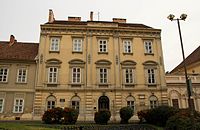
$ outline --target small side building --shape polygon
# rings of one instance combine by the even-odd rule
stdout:
[[[12,34],[10,37],[10,41],[0,41],[0,118],[1,120],[5,120],[16,119],[16,120],[23,119],[32,119],[33,103],[34,99],[34,95],[35,89],[34,91],[36,68],[36,62],[35,58],[36,58],[38,51],[38,43],[32,43],[18,42],[16,41],[14,36]]]
[[[186,82],[185,77],[184,68],[184,64],[182,61],[178,66],[174,68],[171,72],[166,74],[166,79],[168,90],[169,104],[177,108],[187,108],[188,106],[188,99]],[[195,50],[186,58],[185,62],[187,70],[188,75],[192,82],[192,94],[191,98],[193,106],[196,109],[194,110],[200,111],[200,46]]]

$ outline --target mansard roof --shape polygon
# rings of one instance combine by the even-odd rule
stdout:
[[[39,44],[37,43],[31,43],[19,42],[15,42],[12,46],[11,44],[10,46],[8,41],[0,41],[0,60],[12,60],[29,61],[34,61],[36,56],[37,56],[38,52],[38,50]]]
[[[194,63],[199,62],[200,62],[200,46],[190,54],[185,60],[186,67],[187,66],[188,66]],[[173,73],[179,70],[184,67],[184,65],[182,61],[178,66],[173,69],[170,73]]]
[[[66,25],[87,25],[89,23],[93,23],[91,22],[96,23],[113,23],[118,24],[118,27],[132,27],[143,28],[147,28],[152,29],[152,27],[142,24],[134,23],[120,23],[108,21],[73,21],[59,20],[55,20],[52,22],[48,22],[44,24],[51,24]]]

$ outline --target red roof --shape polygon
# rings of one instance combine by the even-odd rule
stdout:
[[[188,66],[192,64],[200,61],[200,46],[190,54],[185,60],[186,67],[187,66]],[[173,69],[170,73],[173,73],[184,67],[184,65],[182,61],[178,66]]]
[[[30,61],[34,61],[36,56],[37,56],[38,52],[38,50],[39,44],[37,43],[27,43],[17,42],[10,46],[9,43],[10,42],[4,41],[0,41],[0,60],[17,60]]]

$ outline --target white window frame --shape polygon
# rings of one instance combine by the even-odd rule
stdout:
[[[156,84],[156,69],[152,68],[148,68],[147,71],[147,83],[150,84]]]
[[[50,109],[57,107],[56,106],[56,101],[52,100],[47,100],[47,110]],[[48,104],[49,102],[50,104],[51,105]],[[53,104],[54,101],[54,106]]]
[[[124,71],[124,83],[127,84],[132,84],[136,81],[134,81],[134,75],[135,77],[134,73],[134,69],[132,68],[125,68]]]
[[[3,113],[4,105],[4,98],[0,98],[0,113]],[[2,99],[2,103],[1,101]]]
[[[27,82],[27,68],[20,68],[18,69],[18,73],[17,73],[17,83],[26,83]],[[20,74],[20,73],[22,73]],[[20,72],[21,71],[21,72]]]
[[[123,40],[124,49],[124,53],[132,53],[132,44],[131,40]]]
[[[22,98],[15,98],[14,102],[13,113],[23,113],[24,105],[24,99]],[[21,103],[22,100],[22,105]],[[18,101],[18,102],[17,103],[17,101]],[[20,108],[21,108],[21,109],[20,110]]]
[[[2,68],[0,68],[0,82],[5,83],[8,82],[9,69],[8,68],[2,67]],[[2,71],[2,74],[1,74],[1,71]],[[5,70],[7,71],[5,72]],[[6,74],[5,74],[6,73]]]
[[[72,70],[72,83],[81,83],[81,71],[82,71],[80,67],[73,67]],[[79,71],[78,72],[78,70],[79,70]]]
[[[145,53],[148,54],[153,54],[153,44],[152,40],[145,40],[144,43]]]
[[[73,41],[73,52],[82,52],[83,48],[82,49],[83,45],[83,39],[81,38],[74,38]]]
[[[107,53],[108,51],[107,52],[108,40],[106,39],[100,39],[98,40],[99,48],[99,53]]]
[[[48,83],[52,84],[56,84],[58,81],[58,69],[59,71],[58,67],[49,67],[48,70]],[[51,70],[51,69],[53,69],[52,73]],[[54,70],[55,68],[56,70],[57,71]]]
[[[71,107],[76,110],[78,110],[79,113],[80,107],[80,101],[72,100],[71,103]]]
[[[156,96],[152,96],[150,97],[149,101],[150,105],[150,109],[152,109],[158,107],[158,98]],[[157,100],[153,100],[155,98]],[[151,98],[152,97],[152,99]]]
[[[108,82],[108,68],[99,68],[99,83],[102,84],[107,84]]]
[[[50,44],[50,51],[57,52],[59,51],[60,45],[60,38],[58,37],[51,37]]]

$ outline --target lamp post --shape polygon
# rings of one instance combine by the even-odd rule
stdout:
[[[173,18],[176,17],[172,14],[170,14],[167,18],[172,21],[177,21],[179,33],[181,46],[182,52],[183,61],[183,65],[184,69],[186,82],[188,97],[188,107],[190,112],[190,116],[191,116],[193,122],[194,112],[194,110],[191,99],[192,92],[190,91],[192,91],[191,88],[191,81],[188,76],[187,71],[185,60],[184,48],[183,45],[181,31],[180,26],[180,22],[178,21],[183,20],[185,21],[186,17],[187,19],[187,14],[183,14],[179,17],[181,18]]]

